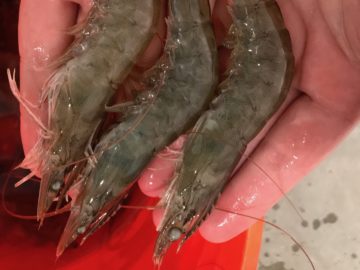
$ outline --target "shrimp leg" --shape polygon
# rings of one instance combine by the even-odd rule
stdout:
[[[167,249],[172,242],[181,238],[180,248],[184,241],[190,237],[210,212],[245,150],[247,145],[265,125],[267,121],[280,106],[288,93],[294,69],[290,38],[282,20],[280,11],[275,1],[271,0],[235,0],[230,10],[233,20],[233,24],[230,29],[230,35],[232,47],[231,57],[226,79],[219,86],[219,94],[213,101],[210,108],[198,121],[185,145],[182,163],[177,170],[174,180],[170,185],[162,202],[166,206],[163,219],[158,229],[159,233],[154,254],[154,262],[159,264]]]

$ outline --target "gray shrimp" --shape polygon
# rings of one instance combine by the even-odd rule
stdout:
[[[245,150],[246,146],[264,126],[268,120],[284,101],[290,87],[294,66],[290,37],[284,25],[280,11],[275,1],[249,0],[235,0],[230,10],[233,19],[233,23],[230,29],[231,47],[232,51],[226,79],[218,86],[219,95],[212,102],[209,110],[203,114],[194,127],[184,147],[184,152],[182,162],[179,166],[173,180],[160,204],[165,204],[165,213],[162,221],[158,229],[159,233],[154,252],[154,263],[160,264],[163,256],[172,242],[181,239],[179,247],[191,236],[210,212]]]
[[[139,95],[131,105],[124,109],[122,105],[114,106],[114,109],[125,110],[125,115],[121,123],[102,137],[94,152],[96,159],[93,164],[89,163],[82,174],[85,184],[74,204],[67,224],[58,246],[57,255],[59,256],[70,243],[81,234],[87,232],[84,239],[102,225],[117,211],[119,203],[153,156],[194,124],[200,115],[207,107],[211,100],[218,82],[217,48],[210,19],[210,10],[208,0],[169,0],[168,35],[163,56],[145,78],[146,91]]]
[[[87,156],[91,156],[90,145],[93,136],[104,115],[106,105],[117,89],[118,85],[122,82],[129,73],[137,58],[147,47],[156,31],[155,26],[158,22],[160,6],[160,0],[95,0],[87,20],[73,29],[75,40],[65,55],[57,61],[57,70],[45,85],[42,103],[46,100],[48,101],[48,121],[47,126],[43,125],[40,120],[34,117],[42,128],[43,133],[39,140],[20,166],[31,170],[33,175],[37,173],[42,177],[39,195],[37,214],[38,219],[43,220],[45,214],[64,184],[64,177],[67,165]],[[27,101],[21,98],[14,79],[8,71],[10,84],[13,92],[31,115],[31,110]]]

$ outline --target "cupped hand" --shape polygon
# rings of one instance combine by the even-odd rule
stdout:
[[[288,191],[301,179],[343,138],[359,118],[360,108],[360,30],[356,27],[360,22],[359,14],[360,4],[357,0],[277,0],[291,36],[296,63],[296,71],[292,87],[286,102],[257,137],[251,143],[248,148],[241,167],[237,170],[217,203],[218,208],[260,218]],[[235,214],[214,210],[200,228],[200,233],[210,242],[223,242],[232,238],[248,228],[256,220]],[[161,196],[168,185],[176,163],[161,153],[143,174],[139,182],[143,192],[151,196]],[[217,1],[213,13],[217,38],[222,40],[231,22],[226,5],[226,1]],[[154,219],[157,224],[161,216],[161,211],[154,212]],[[180,149],[178,144],[175,149]]]
[[[217,204],[218,207],[256,217],[262,217],[271,206],[282,197],[282,192],[288,191],[324,157],[347,133],[360,117],[360,30],[356,25],[360,25],[360,3],[356,0],[277,0],[291,36],[296,63],[296,71],[291,91],[285,103],[256,138],[249,144],[242,166],[236,171]],[[92,0],[59,0],[53,1],[31,0],[21,1],[19,29],[19,45],[21,60],[20,87],[23,96],[33,103],[39,103],[42,87],[45,81],[53,71],[49,64],[57,59],[66,50],[73,38],[66,33],[70,27],[84,19],[91,6]],[[200,228],[201,234],[208,240],[214,242],[223,242],[237,235],[249,227],[255,220],[215,210]],[[140,186],[144,193],[150,196],[161,196],[168,185],[175,167],[175,160],[164,158],[164,153],[160,153],[143,173],[139,181]],[[232,1],[218,0],[212,1],[214,26],[220,48],[231,21],[226,7]],[[158,26],[158,33],[136,66],[141,69],[149,68],[160,55],[166,31],[163,18]],[[29,151],[38,138],[38,127],[25,110],[21,109],[21,134],[25,153]],[[183,137],[170,147],[180,150]],[[154,212],[155,223],[159,222],[159,212]]]

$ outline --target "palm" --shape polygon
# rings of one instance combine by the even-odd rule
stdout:
[[[360,10],[360,6],[358,2],[354,1],[329,1],[319,0],[317,1],[293,1],[293,9],[289,8],[289,16],[293,17],[289,23],[289,27],[293,34],[293,38],[300,40],[294,47],[298,62],[298,88],[310,97],[321,106],[349,120],[354,116],[360,100],[360,94],[357,90],[358,76],[357,76],[360,66],[360,45],[356,30],[353,26],[358,24],[359,20],[354,10]],[[294,21],[297,16],[301,21]]]
[[[275,179],[284,191],[288,190],[318,162],[346,133],[355,122],[359,115],[360,91],[356,90],[360,82],[359,72],[360,66],[360,49],[359,30],[351,27],[360,23],[358,15],[360,4],[355,0],[278,0],[291,36],[296,60],[296,72],[292,89],[288,99],[283,107],[264,130],[249,146],[248,153],[253,152],[251,157],[235,175],[219,202],[220,207],[260,217],[282,196],[281,192],[255,164],[259,166]],[[21,89],[24,95],[35,104],[38,100],[42,84],[52,71],[46,68],[47,63],[62,54],[71,40],[65,33],[66,29],[84,17],[89,9],[91,0],[73,0],[82,5],[79,13],[74,3],[66,1],[23,0],[21,4],[20,21]],[[229,239],[248,227],[254,221],[215,210],[201,228],[201,233],[210,241],[219,242]],[[150,164],[151,169],[146,169],[140,181],[140,185],[145,194],[152,196],[161,195],[169,180],[174,166],[173,162],[159,157]],[[224,1],[217,0],[214,10],[214,22],[219,44],[221,44],[226,29],[231,22]],[[33,145],[37,136],[36,126],[26,112],[22,111],[22,135],[25,152]],[[164,33],[164,19],[159,26],[160,39],[156,37],[139,65],[145,68],[150,67],[161,51],[161,41]],[[346,22],[343,26],[339,24],[342,20]]]

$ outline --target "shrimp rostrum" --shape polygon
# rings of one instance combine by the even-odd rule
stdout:
[[[74,28],[72,32],[75,36],[75,40],[63,57],[57,63],[58,68],[45,85],[43,90],[42,107],[48,110],[48,125],[42,125],[42,135],[37,143],[27,156],[20,166],[32,170],[33,174],[39,174],[42,178],[39,195],[37,213],[38,219],[42,219],[63,186],[67,165],[92,154],[90,150],[91,139],[104,115],[106,105],[117,89],[118,85],[122,82],[129,73],[137,58],[146,48],[154,34],[160,7],[160,0],[95,0],[86,21]],[[12,90],[22,104],[31,112],[29,107],[19,94],[14,80],[10,74],[9,78]]]
[[[58,246],[57,255],[59,256],[68,245],[82,233],[86,233],[84,239],[109,219],[116,211],[120,202],[124,197],[141,172],[156,153],[161,150],[194,124],[201,113],[208,105],[218,82],[217,55],[217,49],[210,19],[209,5],[207,0],[169,0],[168,34],[163,55],[148,73],[144,80],[145,90],[125,109],[121,106],[114,106],[121,108],[123,115],[121,123],[101,137],[100,141],[94,149],[95,164],[88,163],[80,176],[84,182],[84,186],[74,204],[67,224]]]
[[[165,206],[165,212],[162,222],[158,228],[159,232],[154,254],[154,262],[159,264],[167,249],[173,241],[181,239],[179,247],[191,236],[210,212],[245,150],[249,141],[255,137],[269,119],[282,103],[289,90],[293,72],[293,58],[290,39],[289,35],[283,23],[281,13],[275,1],[249,0],[235,0],[229,10],[233,20],[229,32],[232,46],[232,50],[226,79],[218,86],[219,94],[212,102],[209,110],[198,120],[185,145],[182,162],[179,166],[162,202]]]

